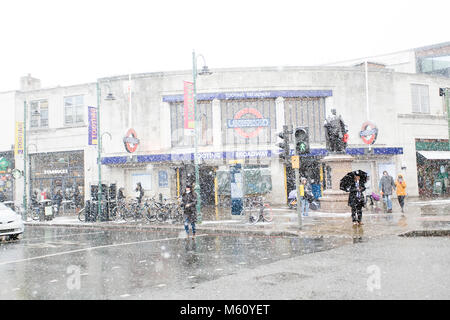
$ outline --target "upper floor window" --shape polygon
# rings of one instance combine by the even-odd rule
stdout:
[[[184,130],[184,106],[183,102],[170,104],[171,112],[171,126],[172,130],[171,137],[173,147],[190,146],[194,146],[194,138],[193,131],[188,131]],[[210,145],[213,143],[212,120],[212,101],[197,101],[198,123],[199,127],[198,132],[198,141],[199,145]]]
[[[30,125],[31,128],[40,128],[40,127],[44,128],[48,127],[48,100],[38,100],[34,101],[30,101],[30,111],[31,112]]]
[[[79,96],[74,96],[64,97],[64,112],[65,122],[64,120],[65,125],[80,124],[84,123],[84,99],[82,95],[77,95]]]
[[[293,128],[304,126],[309,127],[309,132],[310,142],[315,143],[321,143],[325,142],[325,133],[323,125],[326,118],[325,109],[325,98],[321,97],[312,97],[310,98],[286,98],[284,102],[285,124],[294,126]]]
[[[415,113],[430,113],[429,102],[429,90],[428,85],[411,84],[412,102],[412,112]]]

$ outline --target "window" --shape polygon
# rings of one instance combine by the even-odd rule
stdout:
[[[39,100],[37,101],[31,101],[30,104],[30,128],[37,128],[41,127],[43,128],[48,127],[48,100]]]
[[[173,147],[186,146],[194,146],[194,135],[186,135],[184,128],[184,106],[183,101],[179,103],[170,103],[171,113],[171,125],[172,131],[171,138]],[[212,105],[211,101],[197,101],[197,105],[198,119],[200,128],[198,130],[198,145],[211,145],[213,141],[212,128]]]
[[[429,89],[427,85],[412,84],[411,86],[412,100],[412,112],[415,113],[430,113],[429,104]]]
[[[418,60],[419,70],[424,73],[432,74],[436,74],[448,77],[450,77],[450,55],[442,55],[444,56],[425,57]]]
[[[309,128],[310,143],[321,143],[325,142],[325,132],[323,126],[326,117],[325,114],[325,98],[286,98],[284,103],[285,123],[294,127],[305,126]]]
[[[64,97],[64,105],[65,121],[65,125],[81,124],[84,123],[84,99],[82,95],[77,96]]]
[[[276,122],[275,99],[247,99],[237,100],[231,99],[229,100],[221,100],[222,132],[222,140],[224,145],[251,145],[256,146],[262,144],[270,144],[272,136],[276,128]]]

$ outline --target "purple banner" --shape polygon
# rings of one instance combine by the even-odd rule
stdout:
[[[98,139],[97,120],[97,111],[96,107],[94,107],[88,106],[88,144],[91,145],[97,145],[98,143]]]

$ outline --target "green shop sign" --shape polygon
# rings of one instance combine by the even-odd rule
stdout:
[[[416,151],[450,151],[449,143],[445,141],[416,141]]]
[[[10,163],[6,158],[1,157],[0,160],[0,170],[3,171],[7,169],[9,167]]]

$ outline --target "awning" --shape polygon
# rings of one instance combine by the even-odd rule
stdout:
[[[450,160],[450,151],[418,151],[419,155],[420,154],[424,157],[429,160]]]

